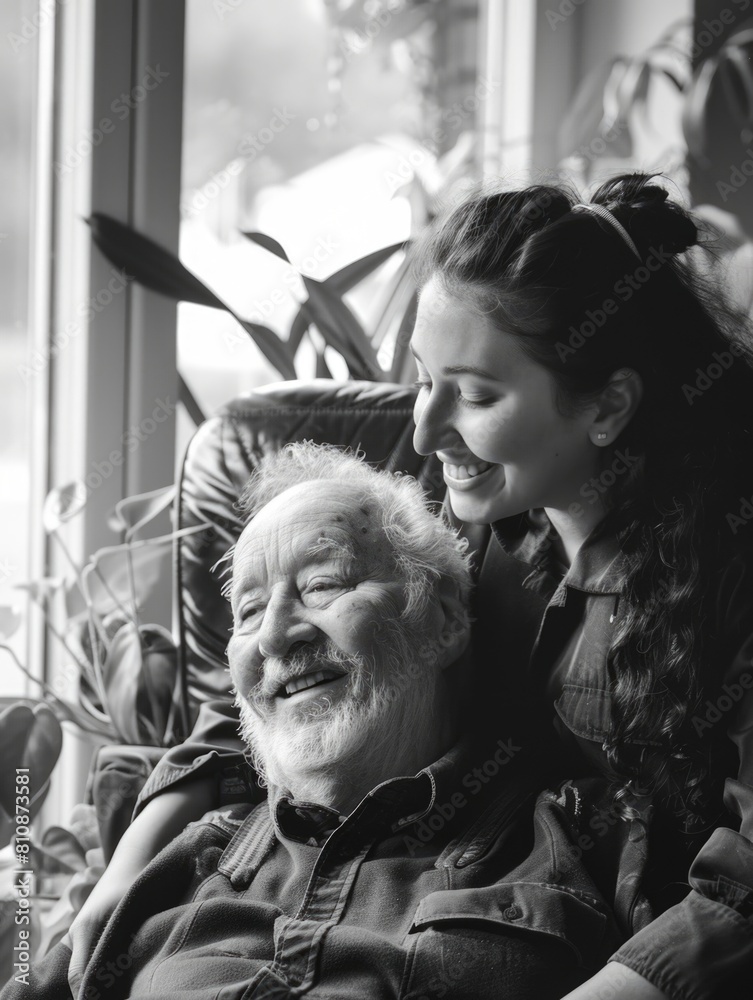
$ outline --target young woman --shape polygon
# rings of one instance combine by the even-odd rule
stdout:
[[[648,890],[659,916],[617,953],[614,961],[570,998],[730,998],[753,973],[753,589],[751,578],[753,539],[753,380],[744,328],[682,260],[699,239],[694,221],[649,178],[635,174],[603,184],[587,206],[555,186],[472,196],[431,228],[415,253],[421,294],[412,344],[419,370],[415,441],[418,452],[441,459],[452,513],[462,523],[493,526],[480,573],[477,637],[474,644],[480,690],[494,691],[503,645],[506,678],[528,709],[531,738],[548,742],[574,772],[605,771],[614,779],[616,812],[593,823],[590,849],[597,851],[601,828],[629,815],[636,797],[650,797],[655,812],[648,832],[653,869]],[[128,832],[73,933],[77,956],[85,957],[85,938],[146,860],[190,819],[212,805],[207,782],[195,781],[189,794],[176,788],[154,798]]]
[[[617,953],[617,961],[573,996],[596,997],[610,984],[618,996],[657,996],[652,985],[670,997],[730,997],[753,976],[753,534],[748,524],[753,488],[753,379],[745,324],[721,307],[718,296],[680,258],[699,239],[695,224],[649,177],[638,175],[613,179],[585,206],[562,190],[542,187],[470,198],[429,232],[417,252],[421,297],[412,344],[419,371],[414,447],[441,460],[451,509],[462,522],[494,526],[479,582],[477,666],[494,669],[493,649],[503,641],[506,670],[523,678],[535,722],[555,720],[556,748],[576,774],[584,764],[613,775],[618,803],[630,792],[651,795],[655,810],[649,834],[652,872],[647,889],[661,916]],[[742,817],[741,834],[720,827],[736,813]],[[691,861],[691,894],[683,899]]]

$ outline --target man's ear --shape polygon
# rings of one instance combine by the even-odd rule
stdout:
[[[470,618],[466,602],[461,594],[458,582],[448,577],[442,577],[435,587],[439,605],[437,628],[435,636],[437,659],[437,665],[443,670],[455,663],[467,649],[470,638]]]

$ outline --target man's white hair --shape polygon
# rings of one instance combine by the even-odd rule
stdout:
[[[379,525],[388,541],[394,556],[396,569],[405,582],[406,607],[402,617],[405,622],[421,621],[442,579],[454,581],[465,606],[471,586],[470,562],[467,543],[437,514],[417,481],[409,476],[375,469],[356,454],[330,445],[297,442],[288,444],[278,452],[264,456],[245,488],[237,505],[250,521],[258,511],[277,496],[293,486],[321,480],[336,480],[362,489],[362,504],[376,508]]]

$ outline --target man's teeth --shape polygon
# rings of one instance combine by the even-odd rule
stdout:
[[[486,471],[491,467],[491,463],[481,461],[475,464],[465,465],[457,465],[446,464],[445,467],[449,476],[454,479],[461,480],[472,478]]]
[[[324,670],[298,677],[291,680],[286,684],[284,690],[287,697],[299,691],[313,687],[323,682],[335,679],[340,676],[333,671]]]

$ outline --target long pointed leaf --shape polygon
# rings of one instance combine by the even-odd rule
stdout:
[[[242,231],[243,236],[277,256],[288,263],[290,263],[289,257],[279,242],[267,235],[263,233],[252,231]]]
[[[406,249],[410,241],[402,241],[371,253],[347,265],[329,276],[323,283],[334,291],[343,294],[351,289],[394,255],[397,251]]]
[[[94,242],[111,262],[145,287],[175,300],[215,308],[224,309],[223,303],[206,285],[184,266],[176,256],[152,240],[113,218],[101,213],[94,213],[87,221],[91,228]]]
[[[322,283],[302,275],[309,297],[306,307],[319,331],[327,343],[341,354],[354,377],[376,380],[384,377],[376,359],[376,355],[364,332],[363,328],[353,313],[337,294]]]
[[[296,379],[297,375],[293,361],[287,344],[270,329],[262,325],[241,319],[235,316],[242,327],[249,333],[259,349],[276,369],[284,379]]]
[[[182,301],[218,309],[229,313],[249,334],[267,359],[284,379],[296,378],[295,368],[286,345],[274,332],[266,327],[244,320],[180,262],[177,256],[121,222],[100,213],[94,213],[88,220],[95,243],[111,262],[145,287],[176,301]]]
[[[310,321],[302,305],[291,324],[287,344],[288,348],[294,358],[306,333],[310,325]]]
[[[331,379],[333,377],[323,352],[317,352],[316,361],[315,378],[327,378]]]
[[[308,301],[303,307],[304,313],[316,326],[328,345],[335,349],[345,360],[352,376],[369,380],[377,380],[384,377],[372,348],[359,321],[334,289],[326,283],[301,274],[301,276],[309,296]],[[243,236],[289,263],[289,258],[280,244],[270,236],[257,232],[244,232]]]
[[[133,533],[141,528],[165,509],[173,500],[175,493],[175,484],[165,487],[125,498],[117,502],[107,519],[108,526],[115,531],[124,531]]]
[[[178,401],[182,403],[187,413],[197,428],[204,422],[206,416],[194,396],[190,388],[181,373],[178,371]]]

